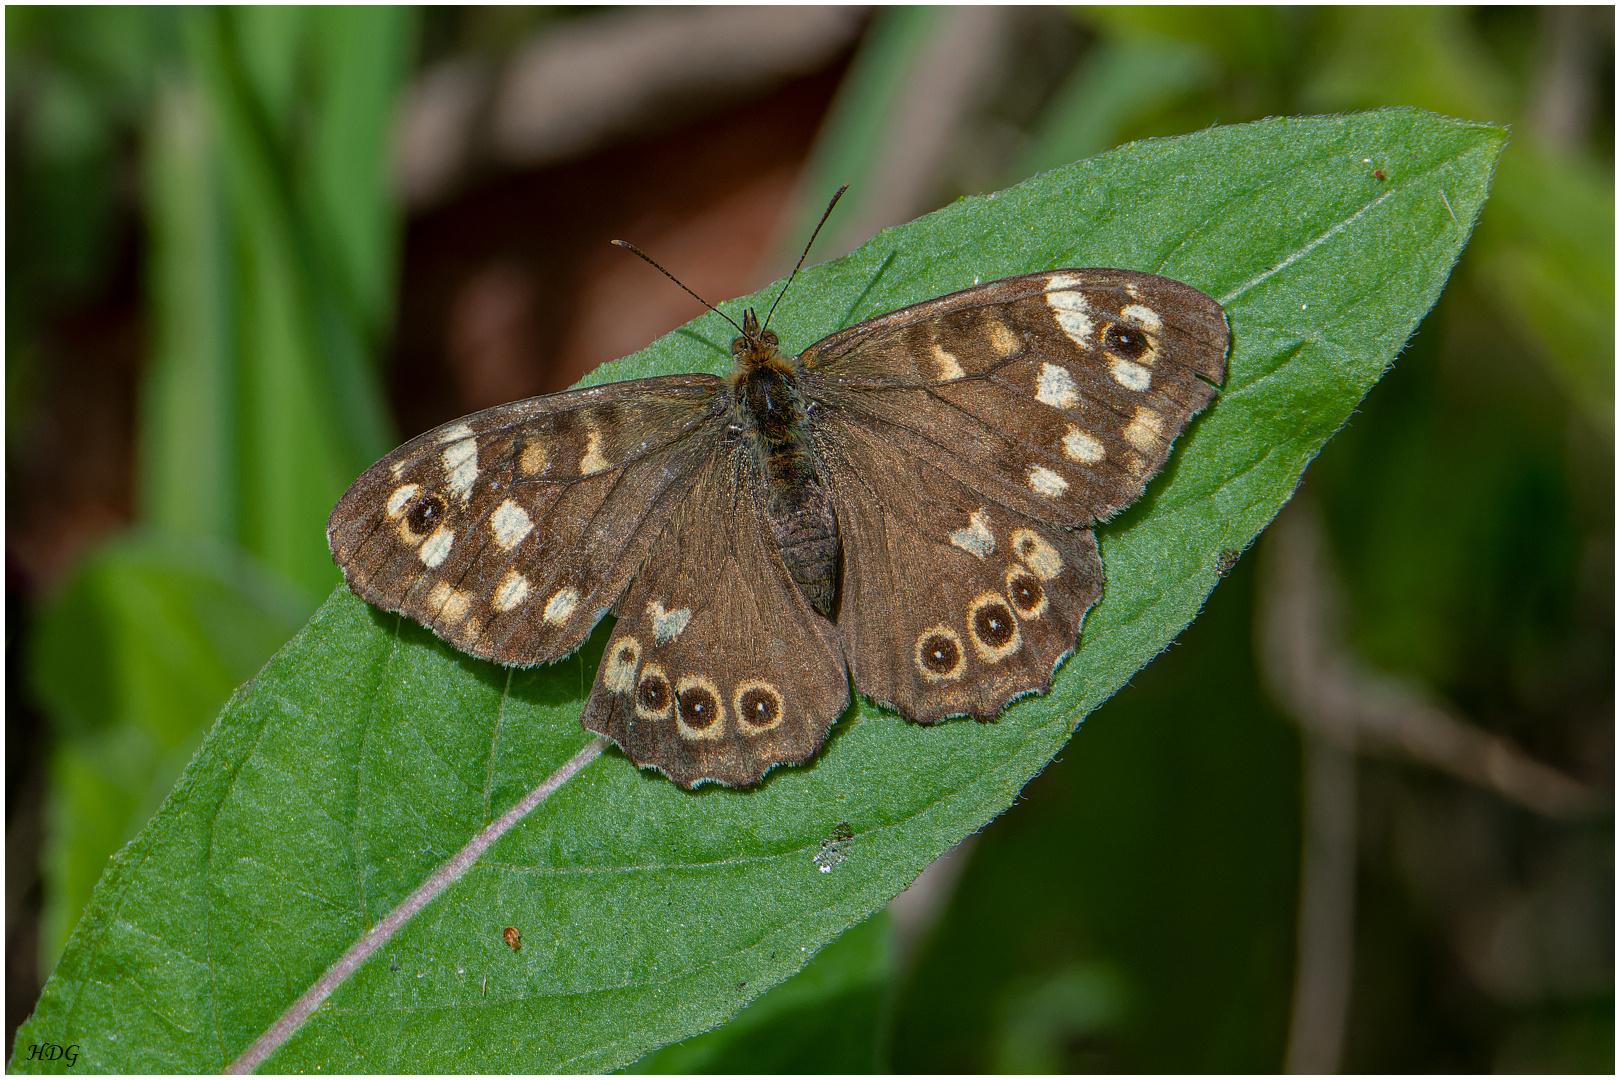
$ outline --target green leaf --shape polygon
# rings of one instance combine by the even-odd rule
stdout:
[[[1305,466],[1384,370],[1439,293],[1484,200],[1505,132],[1409,109],[1356,116],[1275,120],[1131,146],[884,232],[851,256],[807,271],[778,319],[783,341],[802,345],[853,321],[980,281],[1048,267],[1110,265],[1157,271],[1198,286],[1225,302],[1234,334],[1229,377],[1219,401],[1198,420],[1142,503],[1101,530],[1106,590],[1051,695],[1023,700],[993,723],[953,722],[925,730],[865,704],[852,710],[813,763],[776,772],[756,789],[684,791],[610,752],[582,772],[503,839],[338,990],[266,1064],[270,1070],[577,1071],[614,1068],[724,1020],[892,898],[945,849],[1004,810],[1092,710],[1184,629],[1218,580],[1223,551],[1243,549],[1289,497]],[[510,671],[461,656],[413,623],[382,614],[341,590],[230,705],[157,818],[114,862],[17,1045],[71,1039],[90,1069],[198,1071],[226,1066],[342,953],[476,833],[587,742],[576,721],[605,633],[573,659],[534,671]],[[725,367],[730,331],[711,314],[589,380]],[[846,860],[823,874],[812,860],[843,823],[854,833]],[[500,940],[507,924],[523,933],[519,954]]]
[[[37,697],[51,717],[58,741],[53,753],[49,832],[44,857],[46,890],[42,955],[46,967],[57,957],[110,856],[150,818],[194,752],[202,734],[234,688],[260,668],[309,615],[310,607],[286,584],[237,553],[210,543],[134,534],[101,546],[40,616],[30,676]]]
[[[636,1073],[856,1073],[882,1071],[879,1055],[886,1013],[884,1002],[893,974],[893,942],[890,918],[885,910],[844,933],[798,974],[768,991],[728,1024],[654,1053],[627,1070]]]

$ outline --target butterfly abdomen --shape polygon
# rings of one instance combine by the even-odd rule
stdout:
[[[740,381],[742,411],[752,432],[753,451],[767,490],[767,515],[775,543],[791,576],[810,605],[825,617],[832,618],[836,599],[836,567],[839,543],[836,518],[811,441],[802,398],[786,365],[766,363],[750,369]]]

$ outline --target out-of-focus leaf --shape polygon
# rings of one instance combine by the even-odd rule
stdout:
[[[1050,695],[1023,700],[990,724],[962,722],[921,729],[870,705],[855,706],[812,764],[775,773],[756,789],[684,791],[611,753],[586,769],[501,842],[350,980],[267,1063],[274,1070],[579,1070],[618,1067],[727,1018],[891,898],[942,852],[1004,810],[1091,711],[1183,630],[1218,579],[1224,551],[1244,548],[1290,495],[1305,466],[1381,374],[1441,289],[1485,196],[1504,132],[1409,109],[1350,117],[1273,121],[1130,146],[884,232],[853,255],[810,270],[777,325],[784,341],[803,344],[848,323],[980,281],[1044,267],[1114,265],[1159,271],[1203,288],[1227,304],[1234,347],[1223,394],[1179,444],[1169,469],[1137,506],[1102,530],[1106,592]],[[478,662],[341,591],[229,706],[157,819],[114,861],[18,1045],[73,1036],[90,1068],[204,1070],[228,1064],[337,958],[489,820],[574,754],[586,740],[576,721],[602,640],[567,662],[521,673]],[[730,329],[712,313],[588,381],[726,366]],[[823,875],[813,857],[847,824],[849,857]],[[1377,180],[1371,171],[1396,153],[1412,165],[1398,184]],[[525,948],[515,955],[500,940],[503,925],[520,926]]]
[[[784,217],[791,227],[782,234],[779,258],[791,266],[825,209],[828,197],[843,184],[850,185],[837,214],[827,225],[817,241],[817,250],[825,255],[846,253],[866,238],[858,232],[861,210],[880,185],[875,173],[882,168],[886,148],[899,134],[891,129],[907,87],[916,81],[914,69],[946,11],[936,6],[909,5],[880,8],[840,88],[800,180],[796,211]]]
[[[62,595],[40,615],[32,678],[36,695],[54,721],[61,741],[52,763],[51,826],[45,859],[47,907],[42,948],[48,964],[59,952],[110,855],[151,816],[194,751],[201,733],[234,688],[254,673],[308,616],[309,607],[272,575],[218,545],[136,535],[106,545],[83,566]]]
[[[1612,436],[1614,417],[1615,346],[1614,323],[1615,272],[1613,179],[1591,164],[1518,145],[1504,157],[1500,174],[1501,201],[1482,222],[1473,268],[1499,308],[1552,373],[1580,414],[1599,431]]]
[[[311,596],[322,596],[335,580],[321,525],[340,492],[392,441],[372,358],[385,318],[395,255],[394,214],[386,180],[386,137],[409,43],[410,15],[399,9],[241,9],[188,11],[185,25],[191,76],[161,96],[154,128],[152,217],[156,230],[153,273],[159,340],[147,402],[147,503],[157,527],[233,539]]]
[[[1017,180],[1102,152],[1119,143],[1118,132],[1137,118],[1211,82],[1218,71],[1210,52],[1197,45],[1163,39],[1146,39],[1103,42],[1081,62],[1063,86],[1057,91],[1032,136],[1031,146],[1014,171]]]
[[[888,913],[881,912],[843,934],[796,975],[768,991],[726,1025],[657,1051],[626,1071],[641,1073],[855,1073],[884,1071],[879,1057],[887,1016],[884,1006],[893,972],[893,939]]]

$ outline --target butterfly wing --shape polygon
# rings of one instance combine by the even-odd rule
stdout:
[[[883,424],[900,444],[928,460],[949,460],[951,470],[969,485],[1036,519],[1078,526],[1108,518],[1134,501],[1166,461],[1173,441],[1224,378],[1228,332],[1222,307],[1195,288],[1157,276],[1124,270],[1058,270],[1004,279],[897,311],[830,336],[811,346],[801,357],[805,393],[832,410]]]
[[[369,468],[348,490],[328,520],[329,547],[352,589],[368,602],[417,620],[463,651],[507,665],[525,666],[552,661],[572,652],[620,597],[717,440],[723,408],[719,380],[709,375],[684,375],[614,384],[508,404],[463,418],[413,439]]]
[[[719,446],[652,549],[654,553],[626,594],[582,719],[585,728],[611,737],[638,766],[655,766],[685,788],[708,780],[735,787],[755,784],[775,765],[800,763],[814,754],[849,702],[848,681],[835,627],[814,613],[784,566],[766,523],[764,483],[751,456],[741,444]]]
[[[1086,612],[1101,594],[1102,568],[1092,532],[1036,520],[977,492],[938,465],[909,451],[881,426],[832,420],[824,458],[832,475],[845,558],[838,624],[857,689],[911,720],[929,724],[957,714],[990,718],[1017,696],[1049,688],[1054,669],[1074,648]]]
[[[1090,526],[1133,503],[1168,458],[1171,444],[1224,377],[1228,332],[1221,306],[1191,287],[1156,276],[1120,270],[1062,270],[1001,280],[891,313],[827,337],[800,357],[804,393],[818,405],[818,447],[833,476],[845,565],[838,622],[857,689],[914,720],[930,723],[953,715],[991,716],[1020,694],[1047,689],[1057,663],[1076,646],[1085,613],[1101,594],[1102,568]]]

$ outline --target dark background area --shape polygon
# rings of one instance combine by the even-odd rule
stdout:
[[[1255,550],[1243,554],[1184,638],[1092,717],[1014,808],[931,870],[893,906],[725,1027],[653,1056],[643,1067],[759,1071],[1613,1071],[1613,17],[1612,8],[1192,9],[435,9],[383,12],[364,25],[309,11],[16,8],[7,8],[7,1024],[25,1020],[105,860],[151,816],[232,687],[253,673],[338,579],[321,562],[322,501],[395,441],[474,409],[561,388],[696,316],[699,305],[608,239],[631,239],[712,302],[748,292],[786,273],[832,189],[855,185],[812,258],[832,258],[884,227],[1123,142],[1276,115],[1412,105],[1514,128],[1489,204],[1442,300]],[[281,364],[333,398],[330,446],[277,425]],[[176,448],[217,429],[224,478]],[[313,494],[283,497],[265,476],[310,474]],[[278,537],[280,524],[316,539],[315,556]],[[209,372],[230,374],[216,398],[195,397]]]

